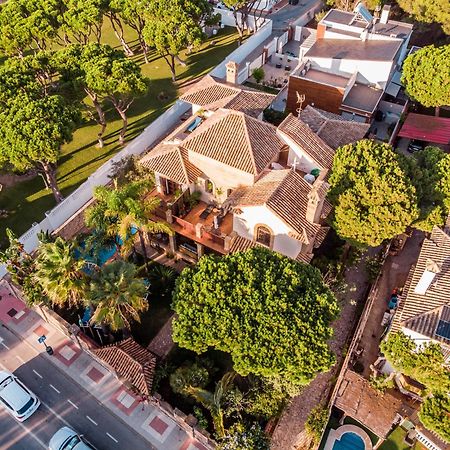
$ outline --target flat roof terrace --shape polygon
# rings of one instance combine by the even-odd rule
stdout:
[[[345,88],[349,82],[349,78],[343,76],[337,75],[311,68],[308,70],[301,68],[295,72],[294,76],[319,83],[337,87],[341,88]],[[304,74],[302,75],[303,70],[306,70]]]

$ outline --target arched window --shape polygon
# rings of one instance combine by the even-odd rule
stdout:
[[[257,242],[270,248],[272,235],[269,228],[261,225],[258,225],[256,231],[256,242]]]

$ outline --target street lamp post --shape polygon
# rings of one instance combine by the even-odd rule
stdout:
[[[44,342],[46,341],[46,337],[47,336],[43,335],[39,337],[38,340],[39,343],[43,343],[45,347],[45,349],[48,355],[53,355],[54,351],[52,347],[46,344],[48,343]]]

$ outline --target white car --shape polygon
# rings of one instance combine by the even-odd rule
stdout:
[[[14,417],[19,421],[22,422],[28,418],[36,411],[40,404],[39,399],[13,374],[7,371],[0,371],[0,404]]]
[[[97,450],[93,446],[88,443],[82,436],[77,434],[75,431],[68,427],[62,427],[54,434],[50,441],[49,446],[49,450]]]

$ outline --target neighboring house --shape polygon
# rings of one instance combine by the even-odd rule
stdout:
[[[439,344],[447,361],[450,362],[450,235],[450,218],[444,230],[434,226],[430,237],[425,239],[420,252],[417,263],[411,270],[407,280],[398,310],[394,316],[391,331],[402,331],[413,339],[418,346],[433,342]]]
[[[263,245],[292,258],[307,262],[311,261],[313,249],[319,246],[329,229],[324,223],[332,208],[325,199],[328,186],[326,181],[336,146],[361,139],[367,131],[366,125],[346,121],[334,115],[308,107],[302,113],[304,121],[290,115],[278,128],[261,120],[263,110],[271,105],[274,96],[262,92],[249,90],[230,82],[234,64],[230,62],[229,81],[225,82],[207,76],[182,96],[182,100],[191,102],[194,115],[188,118],[175,130],[141,159],[141,163],[155,173],[156,188],[150,195],[160,196],[161,205],[155,213],[154,220],[163,220],[169,223],[175,232],[174,236],[152,236],[153,243],[193,263],[205,253],[225,254],[258,245]]]
[[[389,20],[389,6],[384,6],[379,19],[374,17],[359,3],[353,13],[331,9],[318,24],[314,43],[308,42],[307,47],[301,49],[302,60],[296,70],[289,77],[287,109],[295,114],[298,107],[298,95],[304,95],[303,105],[310,105],[341,115],[346,118],[364,122],[370,122],[393,76],[399,68],[405,56],[412,31],[412,25]]]

